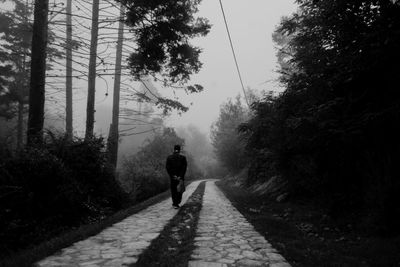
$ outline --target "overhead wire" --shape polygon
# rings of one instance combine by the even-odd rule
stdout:
[[[234,59],[237,71],[241,85],[243,91],[244,97],[248,107],[250,108],[250,104],[249,104],[245,89],[238,62],[233,44],[233,43],[230,32],[226,17],[224,9],[222,2],[222,0],[219,0],[220,5],[224,21],[228,36],[230,44],[230,45]]]

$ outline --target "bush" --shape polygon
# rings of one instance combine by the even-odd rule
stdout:
[[[164,191],[168,189],[169,184],[169,180],[167,176],[163,173],[155,169],[153,164],[148,160],[141,158],[137,155],[134,155],[124,160],[122,178],[125,183],[125,188],[127,188],[130,196],[134,201],[139,201],[157,194]]]
[[[87,201],[92,205],[107,206],[115,210],[121,208],[127,200],[126,196],[115,178],[112,167],[108,164],[107,157],[105,150],[105,143],[103,138],[93,138],[88,141],[82,139],[76,138],[72,141],[68,142],[64,137],[60,136],[48,135],[47,150],[58,158],[62,160],[66,167],[72,171],[71,175],[73,176],[79,185],[82,192],[87,197]]]
[[[59,233],[64,229],[102,218],[129,203],[127,196],[116,181],[111,168],[107,165],[104,150],[104,141],[100,138],[95,138],[88,142],[80,139],[68,141],[62,137],[48,135],[43,147],[28,148],[0,162],[0,240],[2,240],[0,247],[1,255],[47,239]]]
[[[19,153],[14,157],[5,161],[2,167],[3,170],[0,179],[1,198],[0,205],[0,239],[2,240],[1,251],[6,254],[9,250],[12,251],[44,238],[56,228],[73,224],[82,217],[83,211],[83,196],[80,191],[77,183],[71,177],[71,172],[64,165],[61,160],[56,157],[45,150],[35,149],[30,149]],[[47,229],[47,232],[43,234],[41,229]]]
[[[2,176],[0,181],[1,185],[4,189],[9,188],[5,194],[5,198],[2,202],[6,207],[2,207],[2,210],[8,210],[8,213],[15,215],[21,215],[31,219],[36,218],[41,218],[47,216],[53,216],[62,210],[66,219],[71,212],[76,212],[79,201],[80,192],[77,184],[71,177],[71,173],[64,165],[62,161],[45,150],[33,149],[29,149],[18,154],[14,157],[4,163],[3,167],[7,175]]]

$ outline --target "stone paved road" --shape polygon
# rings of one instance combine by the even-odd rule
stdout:
[[[191,256],[192,260],[189,263],[189,267],[216,267],[239,266],[291,267],[279,253],[264,239],[265,238],[255,231],[252,225],[232,206],[230,202],[218,188],[213,181],[209,181],[206,185],[205,194],[203,198],[203,204],[196,234],[195,243],[196,248]]]
[[[113,267],[128,265],[137,261],[137,257],[143,250],[149,246],[151,241],[157,237],[169,220],[178,212],[171,207],[171,200],[167,199],[125,219],[104,230],[97,235],[76,243],[70,247],[62,250],[58,253],[43,260],[35,265],[40,267],[49,266],[66,266],[71,267],[78,266],[97,267],[99,266],[104,267],[108,266]],[[186,202],[188,198],[197,187],[200,181],[196,181],[187,186],[186,191],[183,196],[182,204]]]
[[[241,266],[290,267],[283,257],[258,233],[254,229],[238,211],[232,206],[230,202],[217,187],[214,181],[207,181],[195,241],[196,248],[191,256],[191,261],[188,262],[189,267],[228,267]],[[62,250],[58,253],[37,263],[37,267],[52,266],[64,266],[73,267],[77,266],[98,267],[109,267],[125,266],[136,262],[141,252],[149,246],[151,241],[157,237],[169,220],[178,212],[171,208],[171,200],[167,199],[125,219],[106,229],[97,235],[76,243],[70,247]],[[196,181],[188,186],[182,200],[182,204],[186,202],[189,197],[197,187],[200,181]]]

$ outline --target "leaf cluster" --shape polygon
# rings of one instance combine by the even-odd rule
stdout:
[[[118,0],[127,7],[127,18],[126,23],[130,26],[136,40],[137,46],[135,50],[131,55],[129,60],[129,64],[133,74],[138,78],[156,73],[160,73],[169,80],[174,83],[179,82],[184,83],[188,81],[191,74],[196,73],[200,70],[201,64],[199,60],[201,49],[190,44],[189,40],[195,37],[204,36],[209,32],[210,26],[207,19],[195,17],[195,14],[198,10],[199,0],[172,1],[172,0],[165,1],[155,0],[146,1],[140,0]]]

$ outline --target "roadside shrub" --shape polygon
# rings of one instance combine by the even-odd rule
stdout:
[[[6,161],[3,166],[6,175],[2,175],[0,182],[4,190],[9,189],[5,192],[2,204],[2,211],[6,210],[13,217],[18,216],[22,216],[28,219],[41,218],[48,216],[53,216],[62,212],[66,218],[80,210],[80,204],[82,197],[78,184],[71,177],[71,172],[64,165],[62,161],[45,150],[35,149],[29,149],[19,153],[14,157]]]
[[[56,136],[49,133],[46,145],[49,152],[62,160],[66,167],[71,170],[71,174],[79,185],[82,192],[86,197],[86,200],[92,208],[108,207],[114,210],[118,209],[125,205],[129,202],[127,196],[121,188],[114,175],[113,170],[108,163],[105,148],[105,143],[102,137],[95,137],[90,140],[76,138],[72,141],[67,141],[64,136]]]
[[[62,136],[48,135],[41,147],[28,148],[0,161],[0,257],[29,245],[35,244],[54,236],[69,228],[103,218],[130,203],[128,198],[115,179],[113,171],[108,165],[104,151],[104,141],[100,138],[95,138],[89,142],[79,139],[68,141]]]
[[[65,167],[61,160],[51,154],[47,150],[39,149],[27,149],[6,160],[1,166],[0,185],[0,255],[5,255],[10,252],[17,250],[29,244],[38,242],[45,239],[57,229],[73,225],[80,221],[85,213],[83,196],[76,181],[72,178],[70,170]]]
[[[129,158],[125,159],[123,166],[123,173],[122,175],[127,183],[126,187],[129,188],[129,194],[134,201],[139,201],[155,195],[164,191],[168,189],[169,184],[169,180],[165,173],[155,169],[153,163],[150,161],[145,161],[136,155],[134,155]]]

